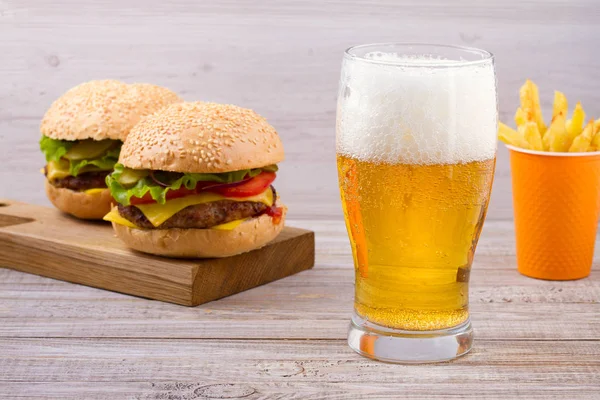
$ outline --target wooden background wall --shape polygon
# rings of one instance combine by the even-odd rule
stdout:
[[[536,0],[453,1],[403,0],[362,1],[350,0],[295,0],[265,1],[199,0],[181,1],[141,0],[53,0],[0,0],[0,196],[48,205],[43,192],[43,178],[38,172],[44,161],[37,147],[39,120],[52,101],[70,87],[89,79],[114,78],[130,81],[146,81],[170,87],[189,100],[207,100],[232,103],[251,108],[266,116],[282,135],[287,156],[276,186],[290,207],[293,219],[306,217],[341,218],[334,153],[335,102],[342,51],[353,44],[392,41],[440,42],[485,48],[496,54],[501,120],[510,120],[518,102],[517,89],[527,76],[539,83],[547,116],[554,89],[562,89],[572,102],[581,100],[589,114],[600,116],[599,56],[600,34],[598,1]],[[489,219],[511,218],[510,184],[507,154],[501,147]]]

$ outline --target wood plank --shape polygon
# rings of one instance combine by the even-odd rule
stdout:
[[[536,280],[519,275],[512,267],[490,272],[482,269],[473,269],[471,276],[471,302],[490,303],[494,302],[523,303],[597,303],[600,298],[600,270],[592,271],[590,277],[582,280],[561,282]],[[303,301],[310,305],[313,299],[352,299],[354,280],[353,269],[347,267],[332,269],[317,268],[309,273],[302,273],[285,280],[274,282],[268,285],[228,299],[212,303],[210,309],[222,304],[227,306],[253,302],[266,303],[276,297],[280,297],[282,301],[287,297],[296,301]],[[115,302],[137,304],[146,304],[147,300],[102,290],[91,290],[87,287],[22,273],[6,269],[0,269],[0,300],[25,302],[54,301],[70,301]],[[164,308],[169,307],[153,303],[153,307]],[[326,293],[334,288],[336,293]],[[279,303],[278,308],[286,305]]]
[[[214,338],[249,339],[344,339],[346,335],[351,313],[351,302],[337,312],[306,312],[302,311],[268,313],[258,308],[240,308],[232,315],[225,312],[202,309],[192,316],[173,312],[158,311],[151,307],[141,307],[128,310],[129,318],[113,318],[103,313],[113,311],[116,307],[104,307],[97,312],[91,307],[99,303],[77,304],[80,312],[87,312],[89,316],[63,317],[63,309],[74,309],[63,302],[57,302],[54,309],[42,317],[1,318],[0,337],[47,337],[100,338],[105,337],[128,338],[187,338],[210,339]],[[471,315],[476,337],[481,339],[500,340],[509,337],[518,340],[600,340],[600,321],[597,304],[589,305],[522,305],[515,307],[494,303],[486,305],[473,305]],[[313,308],[322,307],[313,303]],[[147,313],[141,315],[135,312]]]
[[[0,199],[0,265],[21,271],[100,288],[183,305],[194,306],[237,293],[293,274],[311,268],[314,264],[314,232],[285,226],[280,235],[263,248],[226,258],[193,260],[171,259],[144,254],[130,250],[115,237],[111,226],[105,223],[76,220],[53,209]]]
[[[351,270],[315,270],[301,273],[293,277],[192,309],[83,288],[70,290],[72,285],[47,280],[51,286],[45,290],[37,290],[44,282],[27,290],[21,290],[20,284],[0,286],[0,337],[93,337],[204,338],[287,338],[344,339],[352,305],[353,287]],[[491,275],[486,271],[473,272],[471,295],[471,311],[477,337],[484,339],[502,339],[507,337],[524,340],[541,339],[600,339],[600,315],[598,311],[600,300],[600,274],[596,272],[588,279],[561,283],[532,280],[512,272]],[[9,270],[9,275],[18,273]]]
[[[110,384],[84,381],[80,382],[9,382],[0,388],[0,395],[7,394],[12,399],[81,399],[83,395],[86,400],[112,400],[119,398],[142,400],[191,400],[212,398],[223,399],[263,400],[268,399],[297,400],[385,400],[400,398],[409,400],[458,399],[496,400],[513,399],[543,400],[556,399],[597,400],[597,387],[591,386],[552,384],[540,385],[533,382],[527,382],[516,385],[509,382],[491,385],[486,380],[485,385],[475,382],[465,385],[455,384],[440,384],[436,386],[422,385],[411,385],[405,382],[372,385],[367,383],[359,383],[336,381],[315,384],[314,382],[298,383],[289,383],[282,379],[275,379],[271,382],[257,385],[251,382],[221,383],[208,384],[178,381],[155,383],[151,381],[145,382],[119,382]]]
[[[145,340],[1,339],[0,346],[3,356],[0,360],[0,396],[12,396],[77,398],[85,393],[86,398],[104,398],[126,394],[131,398],[159,399],[164,398],[186,399],[205,398],[201,395],[230,393],[232,398],[339,399],[367,398],[389,399],[402,392],[402,398],[431,398],[435,396],[462,398],[507,398],[524,396],[528,398],[594,398],[600,389],[600,343],[595,341],[545,342],[492,341],[478,340],[470,354],[453,362],[435,365],[398,365],[375,362],[354,354],[342,340],[305,341],[249,341]]]
[[[36,171],[43,161],[36,144],[39,121],[51,102],[71,86],[90,79],[112,77],[130,81],[146,81],[167,86],[180,93],[188,100],[208,100],[238,104],[255,109],[269,119],[281,134],[288,155],[276,184],[293,218],[341,218],[334,159],[335,103],[343,49],[358,43],[405,40],[452,43],[489,49],[495,54],[498,76],[500,117],[510,122],[518,103],[518,88],[528,76],[539,84],[545,118],[550,115],[553,89],[564,90],[572,105],[580,99],[589,115],[600,116],[600,93],[592,84],[596,76],[597,7],[594,0],[464,1],[441,5],[439,1],[383,0],[375,4],[359,0],[278,1],[276,6],[271,2],[258,0],[249,8],[233,0],[213,2],[181,1],[175,5],[153,1],[131,1],[124,10],[121,0],[108,0],[98,3],[63,0],[48,2],[22,0],[4,2],[0,7],[0,35],[7,40],[1,41],[0,86],[0,156],[4,161],[0,174],[0,197],[16,196],[23,201],[48,204],[42,189],[43,179]],[[510,218],[512,211],[508,159],[502,146],[498,156],[497,172],[489,215],[490,219]]]

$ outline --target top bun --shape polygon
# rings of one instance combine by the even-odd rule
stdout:
[[[162,87],[144,83],[128,84],[115,80],[99,80],[84,83],[72,88],[54,102],[46,113],[42,120],[40,129],[42,134],[53,139],[68,140],[75,140],[92,139],[96,140],[113,139],[123,141],[133,127],[145,116],[153,113],[167,105],[183,101],[178,95],[168,89]]]
[[[197,173],[216,173],[263,167],[280,162],[284,157],[283,146],[276,131],[263,117],[251,110],[232,105],[198,102],[185,102],[171,105],[145,119],[133,128],[121,150],[119,162],[128,168]]]

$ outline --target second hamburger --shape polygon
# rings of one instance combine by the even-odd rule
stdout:
[[[272,184],[276,177],[277,165],[284,157],[283,146],[274,128],[261,116],[250,110],[231,105],[195,102],[174,104],[149,117],[134,127],[121,150],[119,161],[113,173],[107,177],[106,182],[117,204],[104,219],[112,222],[116,235],[134,250],[171,257],[224,257],[252,250],[263,246],[277,236],[283,228],[286,208],[280,201]]]
[[[166,105],[182,101],[175,93],[163,87],[144,83],[128,84],[114,80],[98,80],[84,83],[72,88],[54,102],[43,118],[40,129],[42,134],[40,147],[46,158],[47,163],[43,171],[46,177],[45,186],[48,198],[61,211],[83,219],[100,219],[110,210],[111,196],[105,184],[105,178],[112,170],[117,161],[122,143],[134,125],[144,117],[157,111]]]

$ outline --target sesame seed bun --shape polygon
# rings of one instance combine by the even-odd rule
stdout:
[[[194,173],[216,173],[263,167],[280,162],[284,157],[283,146],[276,131],[263,117],[251,110],[232,105],[198,102],[185,102],[171,105],[146,118],[133,128],[121,151],[119,162],[131,169],[146,169]]]
[[[43,117],[40,128],[42,134],[53,139],[66,140],[75,140],[92,139],[96,140],[113,139],[123,141],[132,129],[143,117],[153,113],[170,104],[182,101],[177,94],[163,87],[143,83],[133,84],[128,84],[115,80],[98,80],[84,83],[72,88],[54,102]]]
[[[47,196],[54,206],[60,210],[81,219],[101,219],[110,211],[112,199],[110,192],[107,188],[100,193],[88,194],[64,188],[58,188],[52,185],[46,179],[45,184],[45,188]]]
[[[116,236],[124,242],[130,248],[146,253],[175,258],[210,258],[231,256],[263,247],[280,233],[284,226],[286,209],[283,205],[284,212],[280,222],[275,225],[271,216],[265,215],[247,220],[234,229],[229,231],[212,229],[138,229],[112,223]]]

